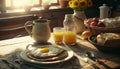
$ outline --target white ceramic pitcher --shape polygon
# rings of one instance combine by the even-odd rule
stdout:
[[[25,26],[26,31],[30,34],[33,39],[38,43],[46,43],[50,37],[51,32],[49,24],[50,22],[50,20],[44,19],[36,19],[38,20],[31,21],[27,21],[24,26]],[[32,25],[32,30],[29,30],[31,29],[26,26],[31,25]]]
[[[100,11],[100,17],[101,19],[109,17],[111,14],[111,9],[105,4],[103,4],[103,5],[99,7]]]

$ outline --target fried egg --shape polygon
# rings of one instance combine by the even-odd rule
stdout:
[[[56,56],[64,51],[64,49],[52,46],[47,46],[49,47],[44,47],[38,48],[34,50],[31,51],[31,53],[34,57],[41,58],[53,57]]]

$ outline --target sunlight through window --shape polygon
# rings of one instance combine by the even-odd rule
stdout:
[[[15,7],[16,8],[28,6],[34,6],[39,5],[46,2],[47,4],[47,2],[52,3],[57,3],[57,0],[5,0],[5,3],[6,7],[10,7],[14,8]],[[41,2],[43,3],[40,3]]]
[[[12,4],[11,0],[5,0],[6,5],[5,3],[6,7],[10,7]]]
[[[41,0],[5,0],[6,6],[7,7],[18,7],[29,6],[33,6],[39,4],[40,2],[39,1]]]

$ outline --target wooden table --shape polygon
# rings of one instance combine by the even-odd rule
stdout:
[[[102,52],[95,48],[95,46],[90,43],[86,40],[82,40],[80,36],[81,35],[77,35],[77,44],[73,46],[67,46],[73,50],[75,57],[77,57],[78,61],[73,63],[77,63],[78,67],[77,65],[76,68],[75,67],[71,69],[80,69],[80,68],[83,69],[113,69],[120,68],[120,56],[119,54],[111,53]],[[23,37],[15,38],[11,39],[3,40],[0,41],[0,57],[3,58],[7,55],[10,54],[16,50],[21,49],[21,50],[25,50],[26,46],[29,44],[33,44],[34,42],[34,40],[29,36],[25,36]],[[96,56],[99,61],[95,61],[87,57],[86,54],[87,51],[92,51]],[[54,41],[52,35],[51,38],[50,37],[49,42],[53,43],[54,45]],[[64,46],[63,44],[62,46]]]

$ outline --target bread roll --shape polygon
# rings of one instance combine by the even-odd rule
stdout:
[[[106,18],[102,20],[103,22],[106,26],[106,27],[111,28],[115,28],[120,27],[120,16],[113,18]]]

